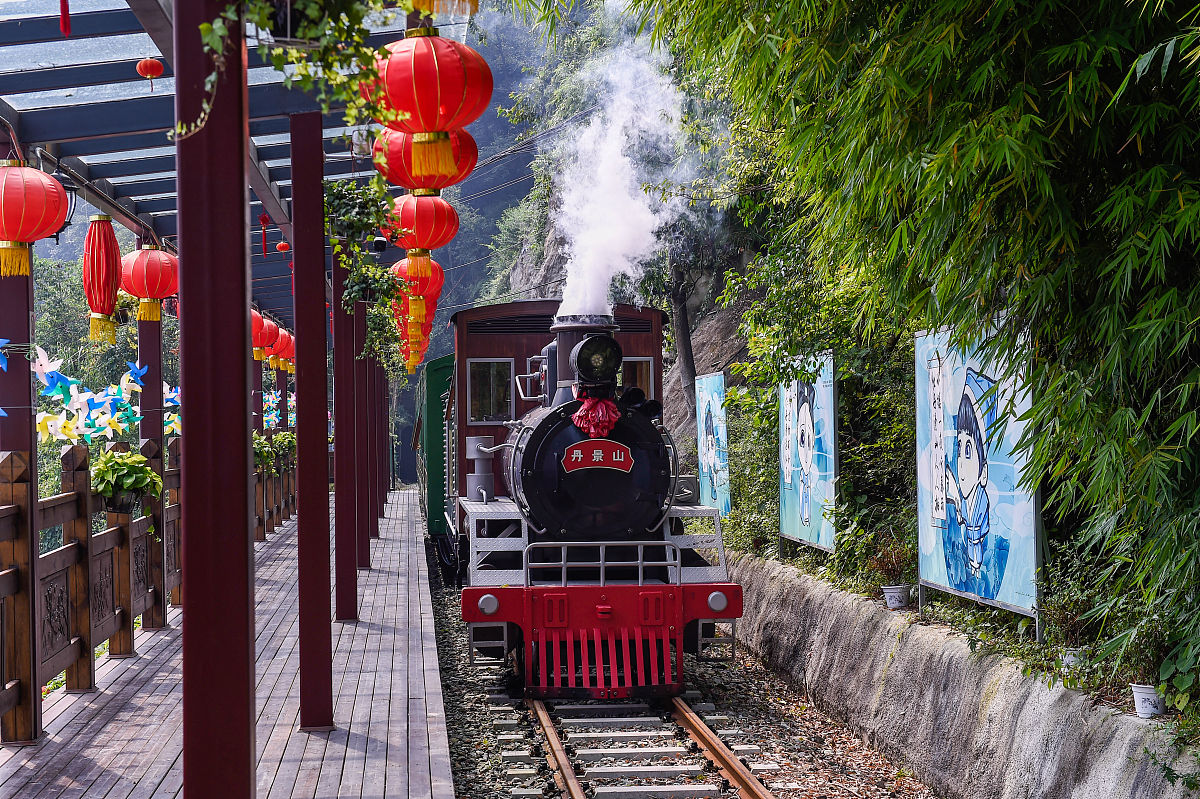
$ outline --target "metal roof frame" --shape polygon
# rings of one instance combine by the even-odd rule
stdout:
[[[172,68],[173,32],[171,3],[166,0],[98,0],[92,5],[112,7],[72,12],[72,42],[82,52],[77,62],[59,57],[36,67],[0,68],[0,118],[12,128],[29,160],[39,160],[48,171],[58,167],[80,186],[80,196],[130,229],[171,245],[177,230],[174,145],[166,136],[176,125]],[[248,66],[255,71],[249,84],[250,136],[245,157],[250,191],[248,213],[253,232],[250,250],[252,296],[261,309],[289,327],[294,326],[290,290],[290,257],[273,249],[281,239],[291,239],[291,172],[288,116],[318,108],[312,98],[283,84],[283,76],[266,66],[252,47]],[[10,17],[0,22],[0,55],[8,48],[64,41],[59,29],[58,4],[48,0],[24,0]],[[374,172],[368,158],[353,158],[345,141],[347,130],[339,112],[323,116],[327,179],[363,179]],[[139,53],[122,52],[114,57],[111,49],[130,35],[148,36],[165,68],[152,93],[135,70]],[[261,251],[258,217],[264,210],[270,217],[266,257]],[[370,41],[379,47],[403,34],[399,29],[373,33]],[[402,257],[388,252],[386,260]]]

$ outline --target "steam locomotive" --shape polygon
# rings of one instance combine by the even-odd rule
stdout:
[[[732,644],[732,636],[717,633],[742,614],[742,587],[729,581],[717,510],[696,503],[679,474],[676,448],[662,424],[662,311],[618,304],[612,315],[555,317],[557,300],[532,300],[461,311],[454,316],[455,354],[428,363],[418,385],[417,447],[423,509],[444,567],[463,582],[462,607],[474,662],[509,663],[521,677],[527,696],[616,698],[672,695],[683,691],[682,656],[685,650],[702,655]]]

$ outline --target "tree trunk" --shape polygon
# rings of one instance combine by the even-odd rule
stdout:
[[[687,304],[688,296],[688,285],[682,272],[682,268],[676,265],[675,260],[668,257],[671,285],[672,326],[675,339],[682,384],[686,401],[689,419],[694,423],[696,416],[696,405],[695,384],[696,372]]]

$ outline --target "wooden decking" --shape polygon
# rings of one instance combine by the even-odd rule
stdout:
[[[298,731],[298,670],[295,567],[296,551],[295,522],[289,522],[256,547],[258,797],[266,799],[289,797],[333,797],[454,799],[421,521],[414,491],[392,492],[379,539],[372,542],[372,571],[360,571],[360,621],[356,624],[333,624],[335,713],[336,730],[311,734]],[[172,610],[169,630],[138,632],[136,658],[99,660],[97,692],[67,695],[61,689],[48,696],[44,705],[45,739],[36,746],[0,749],[0,798],[85,797],[89,799],[152,799],[181,796],[181,611]]]

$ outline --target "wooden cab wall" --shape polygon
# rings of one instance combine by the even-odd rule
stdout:
[[[522,400],[511,377],[536,370],[527,367],[527,359],[539,354],[555,337],[550,330],[560,299],[519,301],[460,311],[452,316],[455,343],[454,408],[457,443],[457,492],[460,497],[465,493],[466,476],[474,468],[465,451],[465,437],[490,434],[497,444],[506,440],[509,432],[503,421],[519,418],[539,406],[539,402]],[[634,383],[634,375],[648,376],[654,389],[646,394],[661,401],[663,388],[662,383],[663,326],[666,316],[660,309],[617,304],[614,309],[615,322],[620,327],[615,337],[622,349],[625,361],[623,378]],[[501,474],[501,457],[492,460],[497,495],[509,493]],[[498,395],[500,376],[510,374],[507,383],[507,398]],[[474,410],[471,392],[473,386],[476,390]]]

